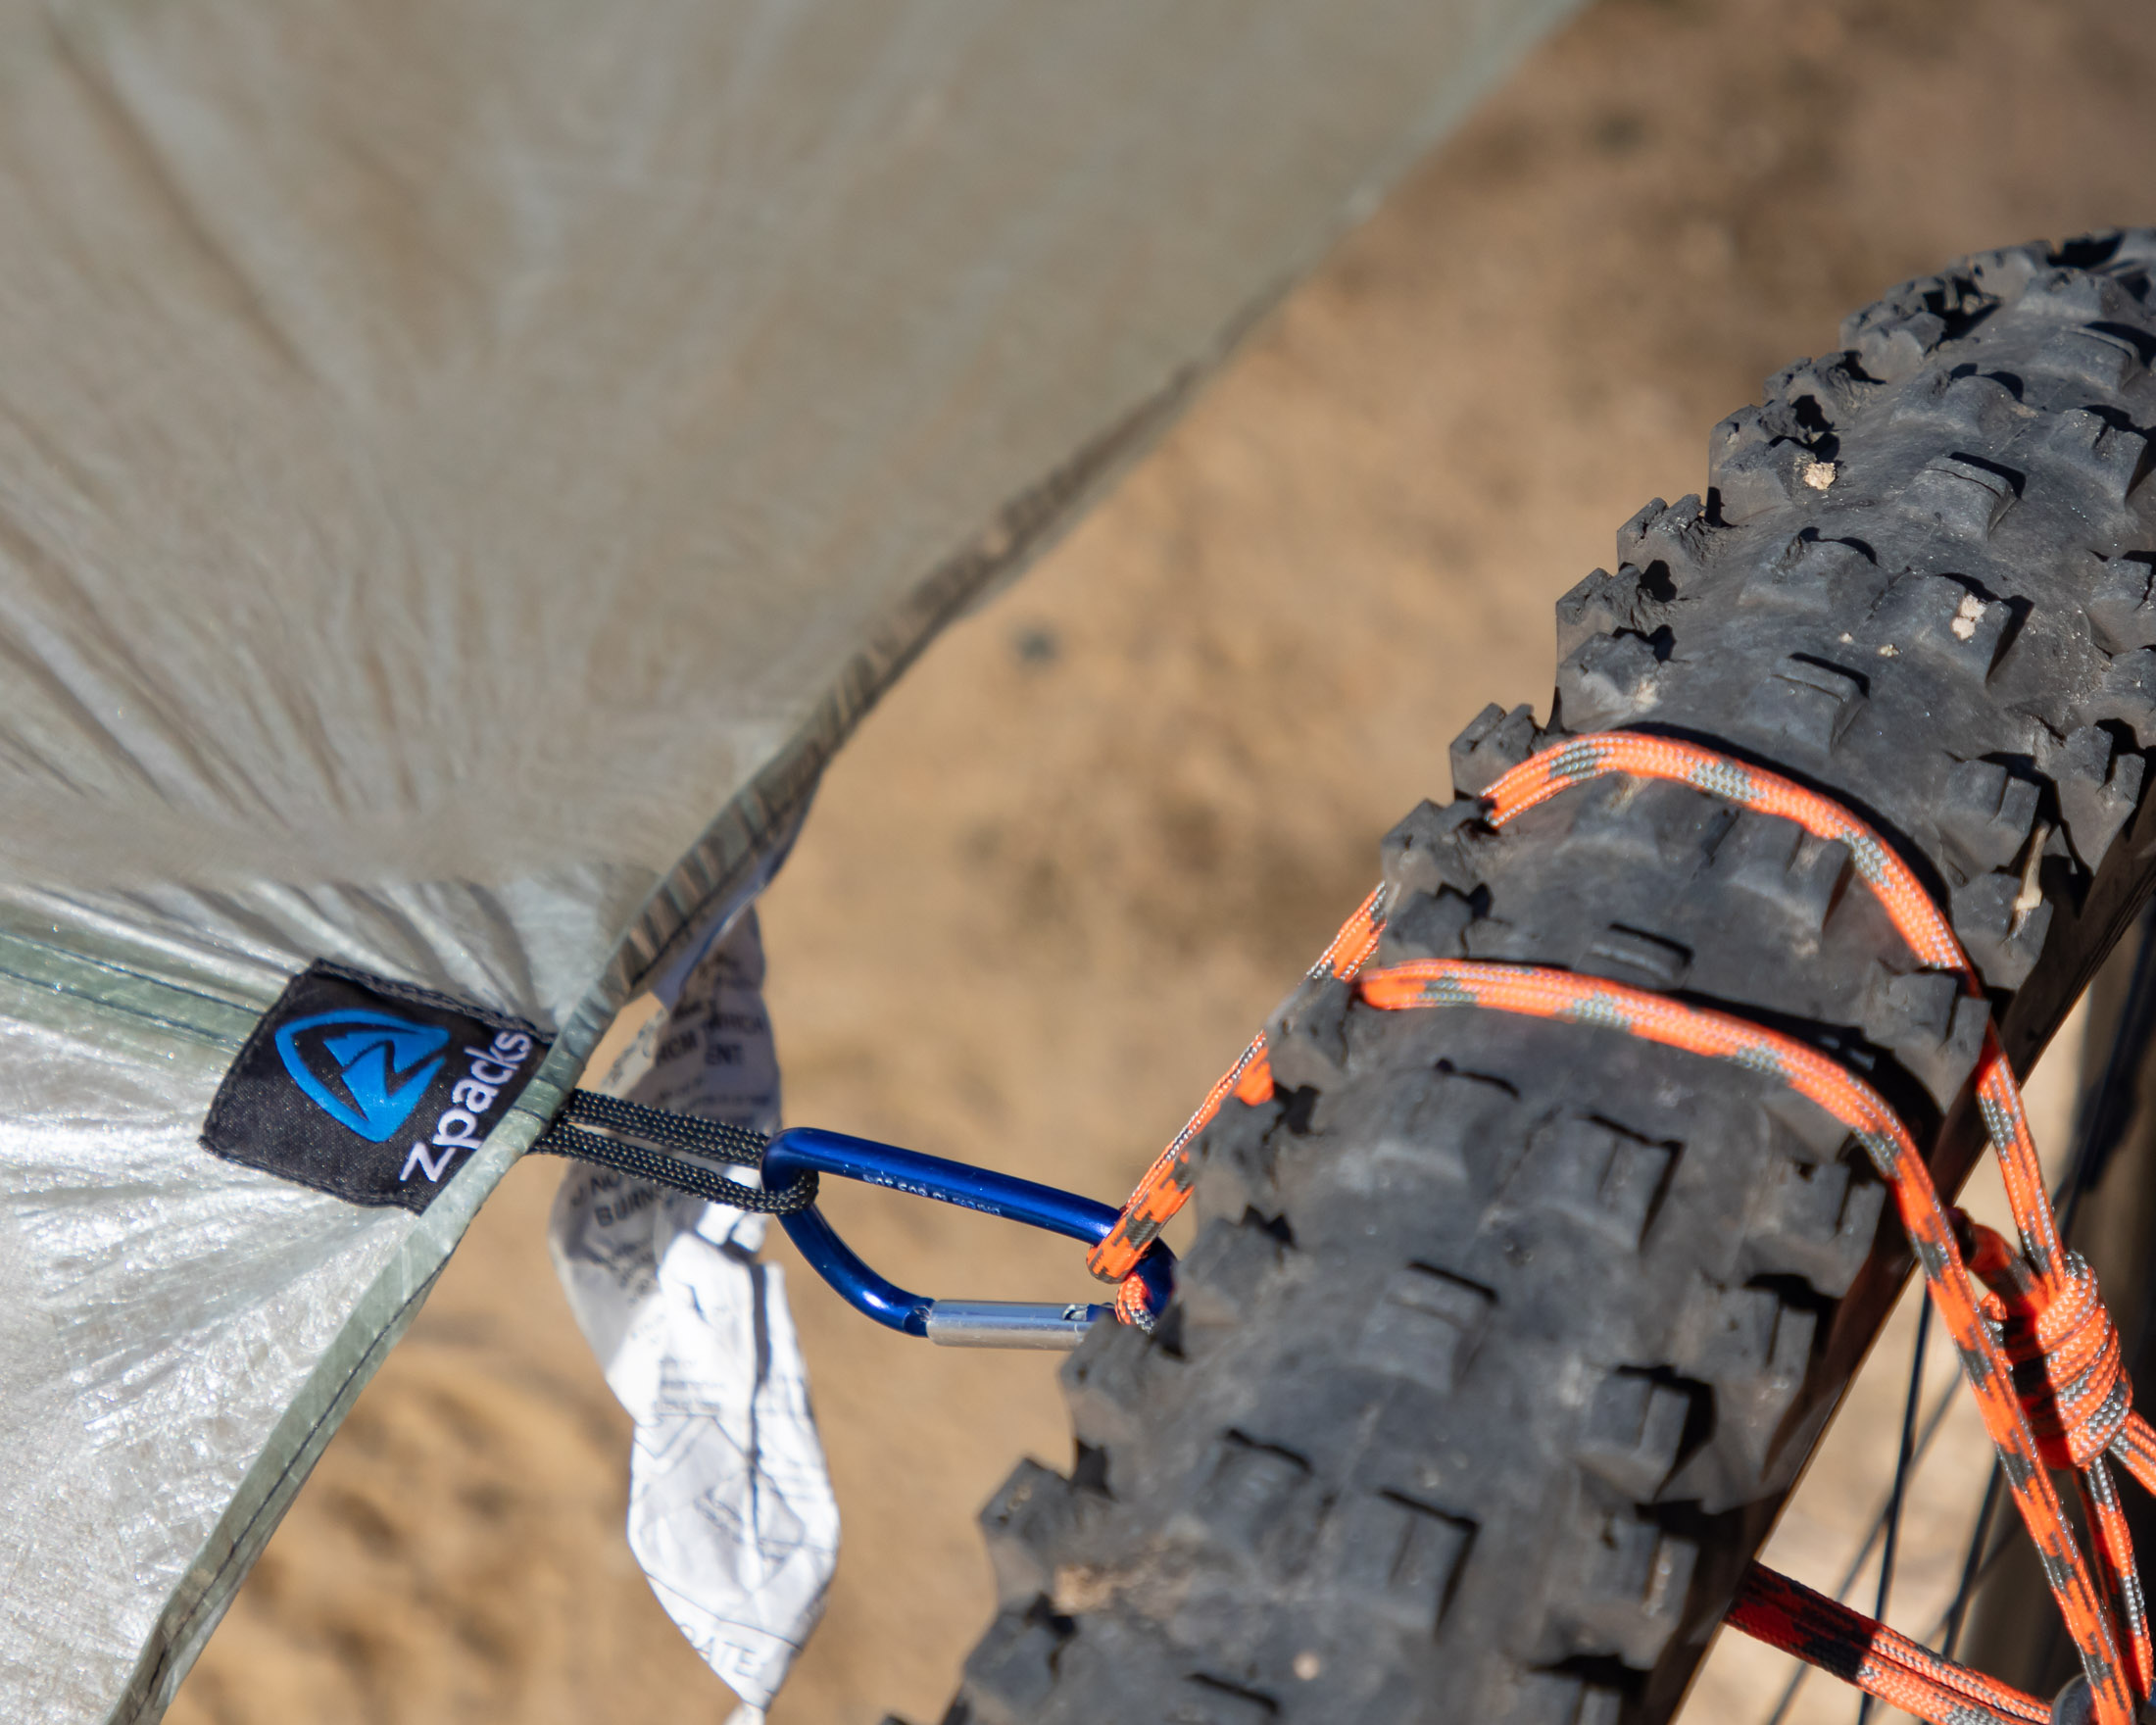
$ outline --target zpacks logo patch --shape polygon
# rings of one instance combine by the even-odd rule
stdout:
[[[318,963],[295,979],[255,1031],[220,1087],[205,1125],[203,1143],[218,1155],[368,1206],[396,1205],[421,1211],[465,1158],[502,1119],[544,1058],[547,1046],[531,1027],[442,997],[327,963]]]
[[[413,1112],[443,1061],[432,1057],[450,1040],[446,1030],[374,1010],[325,1013],[289,1023],[276,1031],[275,1046],[287,1072],[304,1092],[334,1118],[370,1142],[379,1143],[394,1135]]]
[[[461,1052],[470,1060],[468,1074],[451,1086],[449,1106],[435,1121],[430,1144],[415,1142],[399,1177],[409,1182],[418,1170],[428,1182],[441,1182],[456,1152],[477,1148],[482,1139],[481,1122],[490,1113],[506,1086],[516,1081],[519,1069],[535,1046],[534,1038],[527,1033],[499,1031],[485,1050],[467,1047]]]

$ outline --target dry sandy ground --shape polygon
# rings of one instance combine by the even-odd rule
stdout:
[[[948,635],[838,764],[765,920],[790,1114],[1118,1196],[1369,883],[1379,835],[1423,794],[1446,794],[1446,743],[1484,703],[1546,697],[1552,599],[1610,555],[1611,531],[1644,500],[1702,487],[1704,432],[1786,360],[1833,347],[1838,317],[1899,278],[1985,245],[2156,217],[2156,8],[2006,0],[1610,2],[1554,38],[1285,306],[1161,449],[1037,572]],[[556,1165],[517,1169],[332,1448],[179,1699],[180,1725],[472,1720],[512,1725],[723,1718],[730,1705],[647,1595],[620,1540],[627,1433],[552,1283],[541,1235]],[[942,1353],[870,1328],[801,1272],[792,1281],[847,1527],[831,1610],[773,1718],[781,1725],[873,1725],[885,1709],[935,1719],[991,1598],[970,1519],[1020,1454],[1067,1454],[1052,1358]],[[1074,1253],[950,1211],[851,1191],[830,1206],[879,1267],[940,1293],[1041,1298],[1088,1291]],[[1816,1468],[1778,1554],[1812,1579],[1833,1580],[1886,1481],[1877,1454],[1900,1397],[1892,1384],[1859,1398],[1875,1454]],[[1945,1473],[1914,1512],[1917,1549],[1894,1615],[1921,1633],[1971,1488]],[[1720,1656],[1693,1718],[1759,1719],[1787,1662]],[[1848,1717],[1848,1700],[1818,1684],[1821,1716]]]

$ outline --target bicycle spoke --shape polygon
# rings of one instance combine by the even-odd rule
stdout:
[[[2061,1237],[2069,1239],[2080,1202],[2101,1179],[2132,1121],[2136,1100],[2135,1066],[2156,1031],[2156,916],[2145,916],[2129,988],[2101,1075],[2076,1113],[2074,1155],[2055,1201]]]
[[[1895,1474],[1885,1517],[1885,1537],[1873,1617],[1880,1622],[1886,1620],[1897,1558],[1902,1515],[1915,1456],[1926,1350],[1933,1310],[1929,1299],[1920,1306],[1912,1347],[1909,1386],[1905,1400]],[[1858,1725],[1869,1725],[1874,1698],[1866,1693],[1860,1698],[1857,1715]]]
[[[2076,1110],[2071,1157],[2052,1196],[2065,1233],[2082,1199],[2097,1185],[2132,1117],[2135,1101],[2135,1063],[2140,1051],[2156,1038],[2156,915],[2144,919],[2129,992],[2102,1074]],[[1961,1388],[1958,1373],[1916,1428],[1931,1306],[1927,1300],[1919,1313],[1895,1479],[1833,1595],[1844,1602],[1884,1539],[1876,1617],[1885,1617],[1897,1558],[1899,1528],[1909,1487],[1926,1458]],[[1953,1657],[1977,1592],[2011,1545],[2011,1529],[1996,1528],[2004,1479],[1994,1462],[1972,1530],[1954,1597],[1924,1641],[1949,1659]],[[1813,1668],[1799,1661],[1763,1725],[1784,1725]],[[1869,1725],[1872,1698],[1862,1697],[1858,1713],[1859,1725]]]
[[[2069,1238],[2080,1203],[2099,1181],[2132,1117],[2136,1099],[2135,1066],[2141,1053],[2156,1034],[2156,916],[2144,915],[2129,989],[2100,1077],[2077,1109],[2070,1161],[2052,1195],[2062,1236]],[[1994,1463],[1975,1521],[1954,1598],[1927,1639],[1944,1658],[1953,1658],[1977,1590],[2010,1544],[2010,1536],[1989,1544],[2003,1486],[2003,1475]]]
[[[1840,1576],[1833,1596],[1838,1603],[1845,1601],[1882,1541],[1895,1503],[1891,1491],[1875,1513],[1865,1538]],[[1959,1388],[1959,1377],[1945,1385],[1923,1422],[1910,1461],[1910,1478],[1914,1480],[1954,1405]],[[1782,1725],[1812,1668],[1799,1662],[1776,1706],[1763,1725]]]
[[[1795,1667],[1773,1713],[1769,1717],[1765,1725],[1782,1725],[1794,1701],[1806,1679],[1815,1667],[1800,1660],[1795,1662]]]
[[[1937,1649],[1942,1656],[1951,1659],[1977,1586],[1989,1565],[1984,1551],[2003,1485],[2003,1473],[1994,1461],[1968,1547],[1956,1594],[1929,1641],[1944,1636]]]

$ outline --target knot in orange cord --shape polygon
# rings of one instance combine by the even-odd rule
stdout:
[[[2080,1254],[2064,1253],[2059,1272],[2048,1281],[2035,1275],[1995,1230],[1957,1216],[1971,1245],[1970,1267],[1990,1291],[1984,1303],[1986,1316],[2001,1327],[2003,1348],[2014,1368],[2014,1384],[2044,1464],[2055,1469],[2085,1468],[2110,1449],[2132,1413],[2132,1387],[2124,1368],[2121,1341],[2101,1298],[2093,1272]]]

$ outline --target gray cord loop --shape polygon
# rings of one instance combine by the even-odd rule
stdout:
[[[782,1192],[771,1192],[724,1177],[699,1161],[669,1152],[740,1166],[760,1167],[767,1139],[753,1130],[724,1122],[670,1112],[578,1088],[530,1150],[587,1161],[731,1208],[781,1216],[802,1210],[815,1203],[818,1175],[808,1171]]]

